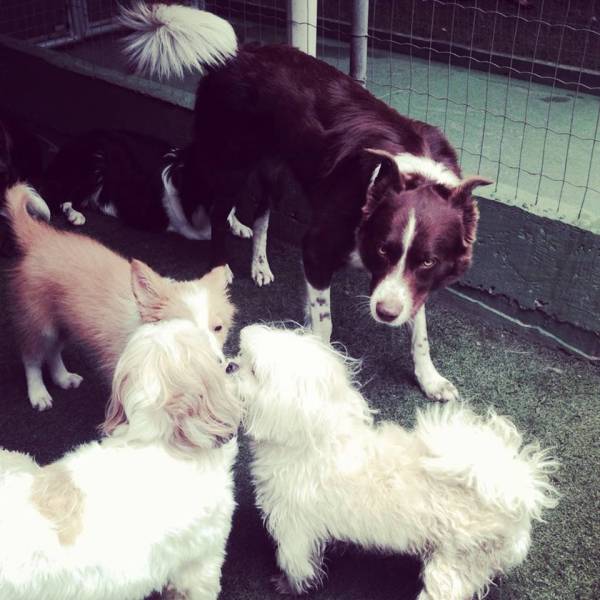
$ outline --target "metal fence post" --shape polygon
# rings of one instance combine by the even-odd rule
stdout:
[[[353,0],[352,17],[351,45],[350,60],[350,76],[365,87],[367,78],[367,60],[368,38],[368,26],[369,0]]]
[[[288,42],[291,45],[313,56],[316,56],[317,9],[317,0],[288,0],[287,7],[287,20]]]
[[[86,37],[89,27],[89,21],[87,7],[87,2],[84,0],[70,0],[68,3],[68,13],[71,36],[74,40],[80,40]]]

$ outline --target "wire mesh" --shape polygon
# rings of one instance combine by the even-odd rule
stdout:
[[[555,218],[562,218],[600,231],[600,26],[595,3],[579,0],[539,0],[534,4],[511,0],[370,0],[367,88],[402,113],[441,127],[459,152],[463,171],[488,176],[497,181],[493,195],[497,200],[533,208]],[[130,0],[1,0],[0,5],[0,33],[52,46],[104,67],[125,71],[115,19],[119,4]],[[287,0],[187,0],[188,4],[202,7],[231,21],[243,42],[278,43],[287,41]],[[351,0],[317,0],[317,56],[348,73],[349,65],[352,4]],[[193,92],[197,78],[192,75],[183,82],[168,82]]]

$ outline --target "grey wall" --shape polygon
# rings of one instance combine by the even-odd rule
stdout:
[[[481,221],[473,268],[455,289],[460,302],[537,336],[546,341],[600,359],[600,237],[564,223],[533,215],[519,208],[504,205],[491,200],[480,199]],[[13,40],[0,40],[0,108],[29,119],[44,129],[50,129],[64,135],[72,135],[94,127],[129,128],[160,137],[177,144],[186,142],[191,128],[193,97],[190,93],[89,65],[65,55],[32,48]],[[284,205],[272,220],[271,232],[298,241],[307,215],[296,206]]]

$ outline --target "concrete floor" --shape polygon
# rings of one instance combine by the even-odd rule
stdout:
[[[443,374],[453,380],[478,412],[492,405],[499,413],[511,416],[529,438],[537,438],[543,446],[550,447],[563,464],[555,482],[563,497],[558,507],[547,514],[547,522],[535,524],[532,549],[528,561],[493,587],[488,597],[492,600],[597,600],[600,527],[600,483],[598,435],[600,428],[600,370],[595,366],[532,343],[448,305],[443,294],[433,298],[428,311],[433,358]],[[73,446],[97,437],[95,428],[101,421],[109,389],[77,348],[68,347],[65,360],[69,368],[85,376],[81,389],[65,391],[52,389],[56,405],[44,414],[33,411],[27,402],[23,372],[8,321],[9,309],[0,313],[0,326],[4,334],[0,342],[0,443],[2,447],[30,452],[43,463],[53,460]],[[355,270],[340,271],[333,285],[334,339],[344,344],[352,356],[363,359],[363,391],[381,419],[391,419],[410,427],[416,409],[428,403],[414,383],[405,332],[376,325],[360,305],[358,295],[368,293],[366,276]],[[274,600],[278,597],[268,580],[276,571],[272,544],[255,509],[247,465],[249,453],[244,439],[237,467],[236,494],[238,503],[223,574],[221,600]],[[251,322],[303,318],[302,277],[299,249],[271,237],[269,254],[276,281],[266,289],[256,288],[250,278],[250,242],[231,239],[232,267],[236,276],[231,292],[239,310],[238,328]],[[350,548],[327,553],[328,578],[324,589],[305,596],[315,600],[405,600],[414,598],[419,586],[419,564],[407,557],[383,556]],[[206,270],[208,251],[207,243],[191,242],[172,235],[157,235],[134,231],[108,217],[90,214],[83,230],[125,255],[143,259],[163,274],[179,278],[197,277]],[[0,260],[0,306],[10,308],[6,294],[6,273],[13,261],[4,258]],[[229,351],[234,353],[237,343],[237,328],[230,337]]]
[[[483,194],[503,202],[519,206],[554,219],[558,218],[598,233],[600,229],[600,98],[595,96],[460,67],[413,58],[405,54],[374,49],[369,51],[368,88],[376,95],[402,113],[441,127],[460,153],[462,168],[466,174],[479,173],[496,181],[498,185],[480,190]],[[65,51],[96,64],[121,71],[125,70],[117,33],[70,47]],[[349,67],[349,45],[329,38],[318,37],[317,55],[346,73]],[[285,42],[285,29],[238,22],[236,26],[239,33],[247,41]],[[198,77],[188,76],[185,81],[169,81],[168,84],[194,92]]]

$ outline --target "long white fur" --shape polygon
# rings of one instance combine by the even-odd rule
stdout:
[[[141,1],[130,8],[122,7],[119,21],[132,32],[126,39],[125,53],[140,73],[157,74],[161,79],[173,76],[182,78],[186,70],[196,73],[203,73],[206,66],[217,66],[224,63],[236,54],[238,48],[236,35],[231,25],[223,19],[211,13],[179,5],[148,5]]]
[[[418,600],[466,600],[483,591],[494,576],[523,562],[530,546],[532,520],[541,518],[543,510],[555,506],[557,498],[548,476],[558,464],[535,445],[523,445],[521,436],[510,421],[493,413],[481,418],[460,402],[434,406],[418,413],[416,428],[410,432],[391,422],[375,425],[368,405],[352,383],[352,374],[341,355],[311,335],[253,325],[242,330],[237,385],[245,410],[243,424],[252,441],[252,473],[258,506],[277,545],[277,562],[285,575],[278,581],[281,591],[303,592],[322,577],[322,551],[329,540],[351,541],[364,547],[417,554],[424,560],[424,588]]]
[[[168,410],[177,410],[177,396],[170,396],[177,380],[201,381],[195,362],[205,360],[201,345],[202,333],[189,322],[175,320],[142,326],[131,339],[117,367],[113,392],[119,394],[126,419],[108,438],[76,448],[48,467],[40,468],[30,457],[0,449],[0,598],[14,600],[139,600],[168,584],[190,600],[217,600],[220,588],[220,575],[234,507],[232,470],[237,453],[236,437],[222,445],[206,444],[211,428],[203,423],[203,413],[187,415],[188,406],[184,406],[185,420],[179,422],[194,442],[184,448],[171,444],[169,428],[173,426]],[[41,513],[38,502],[47,502],[43,492],[37,503],[33,500],[36,478],[49,468],[62,470],[79,493],[60,517],[62,523],[77,514],[81,514],[81,531],[68,543],[61,542],[54,522]],[[233,411],[240,411],[236,400]]]

